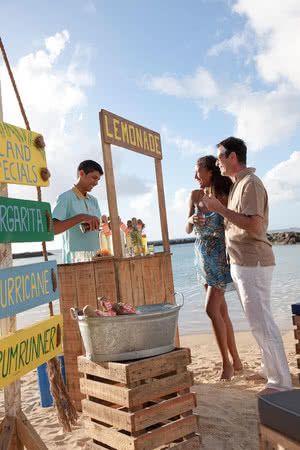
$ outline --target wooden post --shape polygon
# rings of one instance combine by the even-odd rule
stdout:
[[[169,242],[168,229],[166,209],[164,192],[163,179],[161,161],[160,159],[155,159],[155,166],[157,186],[158,198],[160,217],[162,236],[163,245],[165,253],[170,253],[170,247]]]
[[[108,202],[109,211],[112,231],[112,236],[114,256],[118,257],[122,257],[122,249],[119,218],[116,193],[114,175],[111,149],[111,145],[106,143],[104,139],[102,127],[100,122],[101,135],[102,139],[103,158],[104,164],[104,174],[106,183],[106,187]]]
[[[8,417],[16,417],[21,410],[21,387],[20,380],[17,381],[4,388],[4,394],[5,416]],[[9,243],[0,243],[0,268],[6,268],[11,267],[13,262],[11,244]],[[1,335],[2,337],[12,332],[16,332],[16,315],[0,320]],[[6,183],[0,183],[0,197],[8,197],[8,189]],[[3,121],[2,97],[1,92],[1,83],[0,85],[0,120]],[[14,444],[17,445],[16,450],[23,449],[23,447],[18,438],[14,439]],[[15,427],[9,427],[12,434]]]

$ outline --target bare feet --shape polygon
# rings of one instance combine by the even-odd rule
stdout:
[[[231,379],[234,374],[234,370],[232,366],[230,365],[226,366],[223,366],[223,369],[220,380],[231,381]]]
[[[265,379],[267,378],[262,375],[258,373],[256,374],[254,374],[246,377],[246,380],[249,381],[260,381],[267,380]]]
[[[241,373],[243,370],[243,366],[241,361],[240,360],[236,362],[233,362],[233,368],[235,373]]]
[[[257,397],[259,397],[263,395],[270,394],[278,392],[280,392],[279,390],[270,388],[266,388],[256,394]]]

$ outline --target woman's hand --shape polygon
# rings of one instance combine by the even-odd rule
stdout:
[[[205,221],[205,216],[201,213],[197,213],[199,214],[193,214],[193,215],[189,217],[188,221],[190,224],[200,226],[200,227],[204,225]]]

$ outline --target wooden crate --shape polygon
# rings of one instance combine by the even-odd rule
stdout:
[[[294,335],[297,342],[296,343],[296,354],[299,355],[300,355],[300,315],[293,315],[292,318],[294,326],[296,326],[296,327],[294,331]],[[297,360],[297,365],[300,370],[300,358],[298,355]],[[298,375],[299,379],[299,383],[300,381],[300,371]]]
[[[97,297],[106,296],[115,302],[121,299],[135,306],[147,304],[162,303],[173,303],[174,290],[171,260],[171,254],[158,253],[153,256],[126,258],[106,257],[97,261],[72,264],[58,264],[58,272],[60,291],[60,310],[63,315],[64,323],[63,345],[67,385],[68,389],[77,409],[81,411],[81,401],[83,397],[80,391],[77,357],[86,353],[82,341],[77,321],[72,320],[70,316],[70,307],[82,308],[87,304],[97,308]],[[179,345],[178,337],[175,345]]]
[[[300,450],[300,443],[293,440],[284,435],[283,435],[276,431],[261,424],[259,424],[259,450]]]
[[[113,450],[151,450],[158,449],[195,450],[200,448],[199,423],[198,416],[193,413],[193,409],[196,405],[196,395],[190,392],[190,388],[193,384],[193,374],[186,368],[191,362],[190,349],[184,348],[175,350],[166,354],[130,362],[117,362],[95,363],[82,356],[78,357],[78,369],[84,376],[80,381],[81,392],[86,395],[86,399],[82,400],[82,412],[86,416],[85,424],[88,436],[93,439],[86,447],[92,450],[108,449]]]

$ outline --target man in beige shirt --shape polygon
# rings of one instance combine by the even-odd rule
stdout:
[[[234,283],[251,330],[261,350],[262,362],[262,368],[261,375],[267,379],[267,386],[258,395],[291,389],[291,378],[280,332],[274,320],[270,306],[272,273],[274,268],[275,262],[271,244],[267,239],[268,215],[268,196],[263,184],[259,178],[254,174],[255,169],[246,167],[247,148],[243,140],[233,137],[229,137],[218,144],[218,159],[217,163],[223,176],[230,176],[234,182],[229,195],[227,208],[213,196],[203,198],[209,210],[216,212],[224,216],[226,247],[231,266],[231,273]]]

